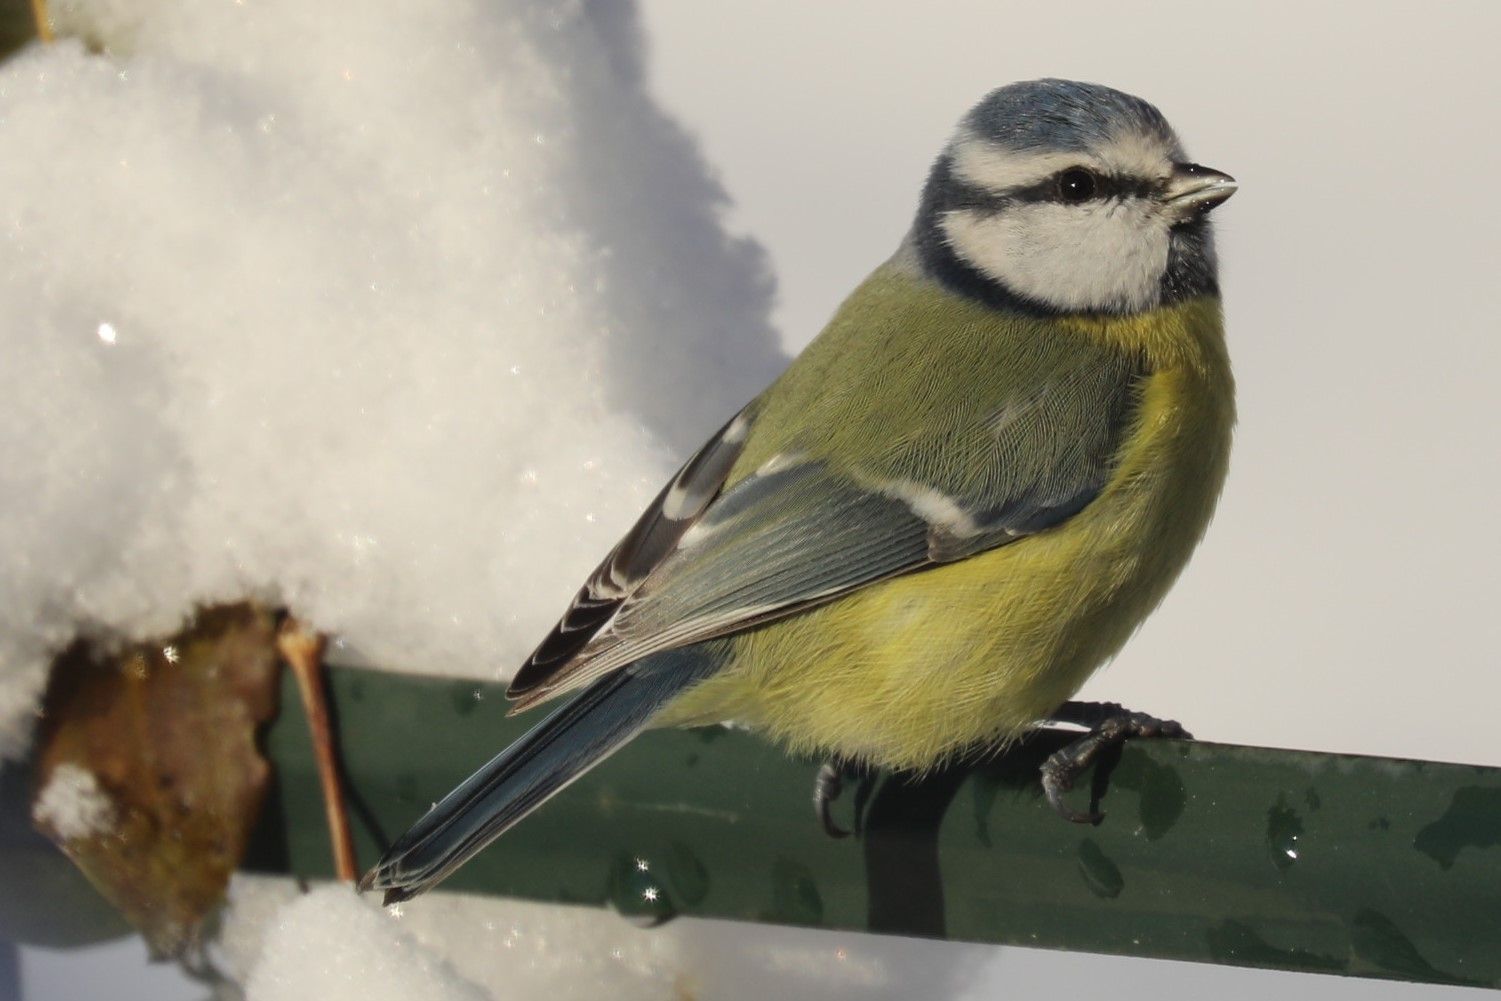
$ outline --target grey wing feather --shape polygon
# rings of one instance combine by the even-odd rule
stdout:
[[[741,631],[822,604],[859,587],[997,547],[1057,525],[1086,507],[1108,483],[1122,441],[1138,407],[1137,371],[1101,364],[1088,373],[1088,419],[1069,421],[1070,397],[1079,373],[1066,373],[1053,392],[1040,391],[1010,405],[1002,427],[990,427],[997,449],[1011,459],[998,465],[1004,475],[949,493],[929,483],[836,470],[819,461],[782,459],[706,499],[701,484],[684,509],[693,515],[657,528],[650,511],[640,524],[652,526],[634,550],[653,549],[651,563],[626,561],[628,587],[619,586],[608,559],[569,612],[587,617],[587,630],[563,637],[563,622],[544,645],[518,676],[519,711],[560,692],[573,689],[649,655]],[[525,677],[535,664],[547,667]]]
[[[523,696],[518,710],[565,689],[573,689],[645,656],[734,632],[808,608],[859,586],[927,565],[931,524],[903,501],[830,473],[821,463],[806,463],[773,472],[748,476],[723,494],[679,540],[676,548],[574,655],[566,667]]]
[[[792,606],[803,607],[866,583],[913,569],[927,560],[929,523],[899,498],[884,495],[830,472],[823,464],[810,462],[766,475],[751,476],[725,495],[682,541],[677,552],[616,617],[599,641],[619,641],[624,648],[607,658],[618,665],[620,655],[634,660],[641,645],[657,645],[670,636],[706,637],[732,631]]]
[[[680,538],[698,519],[720,491],[730,471],[742,451],[752,420],[751,407],[745,408],[718,431],[673,477],[629,532],[593,572],[553,630],[547,635],[513,678],[506,694],[517,699],[545,684],[570,663],[677,544]]]

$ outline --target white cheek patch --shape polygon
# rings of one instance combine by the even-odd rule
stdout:
[[[1048,202],[1011,205],[1001,212],[984,213],[969,209],[946,212],[939,222],[947,243],[960,259],[1020,296],[1067,311],[1134,310],[1153,307],[1160,300],[1160,280],[1167,267],[1170,244],[1169,225],[1141,198],[1092,202],[1076,205]]]

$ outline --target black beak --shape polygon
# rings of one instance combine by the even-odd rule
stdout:
[[[1175,217],[1175,222],[1185,222],[1200,217],[1232,196],[1239,187],[1234,178],[1218,170],[1191,163],[1180,163],[1175,166],[1164,193],[1164,201]]]

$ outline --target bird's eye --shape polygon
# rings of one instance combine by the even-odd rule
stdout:
[[[1098,186],[1096,175],[1084,168],[1071,168],[1058,175],[1058,186],[1059,196],[1063,202],[1077,204],[1088,200],[1095,196]]]

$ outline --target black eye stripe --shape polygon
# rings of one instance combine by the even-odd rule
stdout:
[[[999,212],[1017,200],[1012,192],[997,192],[982,186],[955,180],[950,185],[944,199],[944,209],[949,210],[974,210],[983,213]]]
[[[1137,177],[1117,174],[1107,174],[1088,171],[1093,180],[1093,193],[1084,201],[1099,201],[1117,198],[1134,197],[1154,197],[1160,193],[1160,183]],[[1018,202],[1067,202],[1060,188],[1060,178],[1077,167],[1058,172],[1031,185],[1009,191],[1004,195],[1008,200]]]
[[[985,212],[997,212],[1012,204],[1052,202],[1066,203],[1060,191],[1059,178],[1062,171],[1029,185],[998,191],[974,184],[956,180],[951,184],[947,207],[954,209],[973,209]],[[1149,198],[1161,195],[1161,182],[1126,175],[1094,173],[1094,194],[1086,201],[1098,201],[1116,198],[1134,197]]]
[[[947,180],[943,207],[947,210],[970,210],[989,215],[1001,212],[1011,205],[1045,203],[1078,204],[1127,197],[1155,197],[1161,194],[1161,183],[1131,176],[1094,173],[1095,187],[1093,195],[1085,202],[1068,202],[1060,195],[1059,176],[1066,171],[1060,171],[1029,185],[998,191],[951,176]]]

